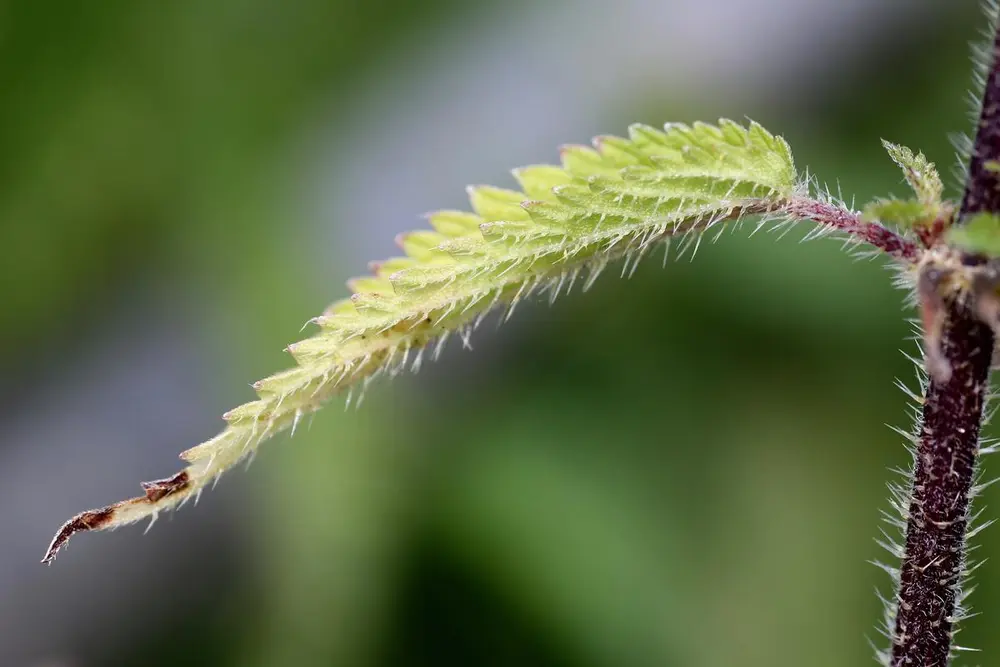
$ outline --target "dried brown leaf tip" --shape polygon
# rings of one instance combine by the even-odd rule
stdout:
[[[73,517],[60,528],[47,550],[41,562],[45,564],[51,564],[60,550],[75,533],[104,529],[117,525],[123,525],[148,515],[146,506],[156,503],[173,495],[181,494],[189,488],[189,477],[187,471],[182,471],[169,478],[140,483],[146,495],[110,505],[103,508],[83,512]],[[139,515],[132,519],[129,514]]]

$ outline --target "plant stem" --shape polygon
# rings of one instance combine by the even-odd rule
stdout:
[[[951,303],[949,315],[941,340],[941,350],[952,366],[950,377],[943,383],[932,379],[926,393],[907,522],[905,550],[901,569],[891,666],[946,667],[951,650],[956,599],[963,571],[969,500],[976,464],[978,440],[992,347],[992,331],[964,309]]]
[[[794,218],[811,220],[819,224],[820,228],[842,232],[856,241],[867,244],[880,250],[888,256],[913,264],[919,260],[921,249],[912,241],[877,223],[863,221],[859,214],[835,204],[806,197],[794,197],[781,207],[782,212]]]
[[[931,378],[925,394],[907,520],[904,554],[901,570],[890,666],[946,667],[952,652],[957,598],[964,570],[970,494],[974,478],[985,397],[994,341],[992,330],[958,301],[948,301],[939,348],[952,369],[947,378]],[[994,42],[992,62],[986,78],[984,96],[959,221],[978,211],[1000,213],[1000,179],[994,163],[1000,158],[1000,30]]]

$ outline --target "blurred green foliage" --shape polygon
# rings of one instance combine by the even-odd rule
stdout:
[[[465,373],[466,352],[450,350],[445,366],[373,391],[360,411],[320,413],[310,432],[269,446],[250,473],[258,487],[245,512],[254,549],[228,597],[105,647],[107,664],[263,665],[648,665],[761,666],[865,664],[880,607],[871,589],[889,582],[865,561],[884,557],[873,543],[889,467],[908,464],[900,440],[883,423],[907,425],[903,397],[891,380],[913,376],[899,350],[910,332],[888,272],[876,264],[850,262],[836,245],[737,235],[701,250],[696,262],[646,263],[629,283],[605,277],[590,293],[518,312],[524,323],[479,336],[489,353]],[[0,284],[10,285],[0,325],[9,342],[3,364],[26,366],[16,350],[26,344],[68,349],[135,280],[164,281],[184,300],[205,299],[206,326],[227,356],[219,388],[234,406],[249,395],[240,385],[290,363],[278,350],[342,288],[319,283],[301,261],[313,242],[287,221],[296,210],[290,152],[316,118],[335,126],[342,108],[328,103],[407,54],[418,34],[521,9],[450,2],[246,1],[109,2],[14,2],[3,7],[0,41],[0,84],[11,102],[0,106]],[[882,137],[919,148],[948,171],[947,131],[965,129],[966,45],[978,23],[972,9],[946,15],[925,33],[887,35],[880,52],[846,55],[829,79],[798,96],[776,89],[774,105],[752,115],[790,141],[799,163],[863,201],[904,188],[878,140]],[[688,108],[661,90],[624,102],[608,127],[754,112]],[[972,603],[984,615],[969,622],[961,642],[998,654],[1000,639],[988,630],[1000,614],[1000,576],[987,564]],[[1000,532],[986,531],[982,553],[998,553]],[[366,259],[329,253],[355,273]],[[345,233],[365,220],[335,220]]]

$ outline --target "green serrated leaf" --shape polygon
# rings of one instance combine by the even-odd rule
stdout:
[[[939,212],[939,207],[926,204],[916,199],[879,199],[866,205],[863,211],[863,219],[868,222],[879,222],[891,224],[904,228],[912,228],[933,221]]]
[[[926,206],[933,206],[940,203],[943,191],[943,184],[934,164],[921,153],[914,154],[912,149],[883,140],[882,143],[892,160],[903,170],[906,180],[917,196],[918,200]]]
[[[967,219],[964,223],[949,230],[945,238],[949,244],[971,253],[981,254],[991,257],[1000,257],[1000,216],[989,213],[979,213]]]
[[[628,138],[599,137],[592,147],[570,146],[561,150],[562,166],[534,166],[515,171],[523,192],[483,186],[468,188],[473,214],[447,211],[429,214],[431,229],[399,235],[397,242],[407,256],[374,264],[375,276],[355,279],[348,284],[356,293],[333,304],[316,320],[321,332],[288,348],[299,366],[256,383],[259,399],[226,413],[227,427],[213,438],[181,454],[189,466],[175,477],[146,486],[146,495],[75,516],[58,534],[45,558],[51,560],[61,545],[76,531],[117,527],[177,506],[256,449],[266,439],[284,429],[291,428],[335,394],[416,363],[423,348],[456,332],[464,337],[483,315],[498,305],[510,308],[531,292],[546,290],[553,296],[586,269],[589,280],[611,260],[627,256],[637,261],[651,246],[678,234],[695,235],[743,214],[768,211],[794,196],[798,180],[788,144],[753,122],[748,128],[723,120],[718,126],[670,124],[663,130],[637,125],[630,128]]]

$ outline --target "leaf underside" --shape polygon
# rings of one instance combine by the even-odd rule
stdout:
[[[465,337],[486,313],[501,305],[511,311],[520,298],[546,290],[552,299],[582,275],[587,285],[609,261],[622,258],[636,263],[653,245],[678,237],[691,242],[707,229],[752,214],[773,211],[795,194],[798,181],[788,143],[754,123],[746,127],[722,119],[717,126],[669,124],[662,131],[645,125],[631,125],[627,138],[599,137],[590,146],[574,145],[561,149],[561,166],[536,165],[514,170],[521,192],[484,186],[468,188],[472,212],[440,211],[427,216],[432,229],[401,235],[397,240],[405,255],[373,265],[373,274],[347,283],[354,295],[331,305],[315,322],[319,333],[288,348],[298,365],[253,384],[259,398],[223,414],[227,426],[215,437],[180,454],[188,466],[173,477],[143,484],[143,496],[79,514],[62,527],[42,561],[50,563],[61,546],[76,532],[112,528],[146,518],[182,504],[276,433],[291,428],[341,390],[363,387],[378,375],[418,367],[424,352],[432,343],[437,351],[451,333]]]

